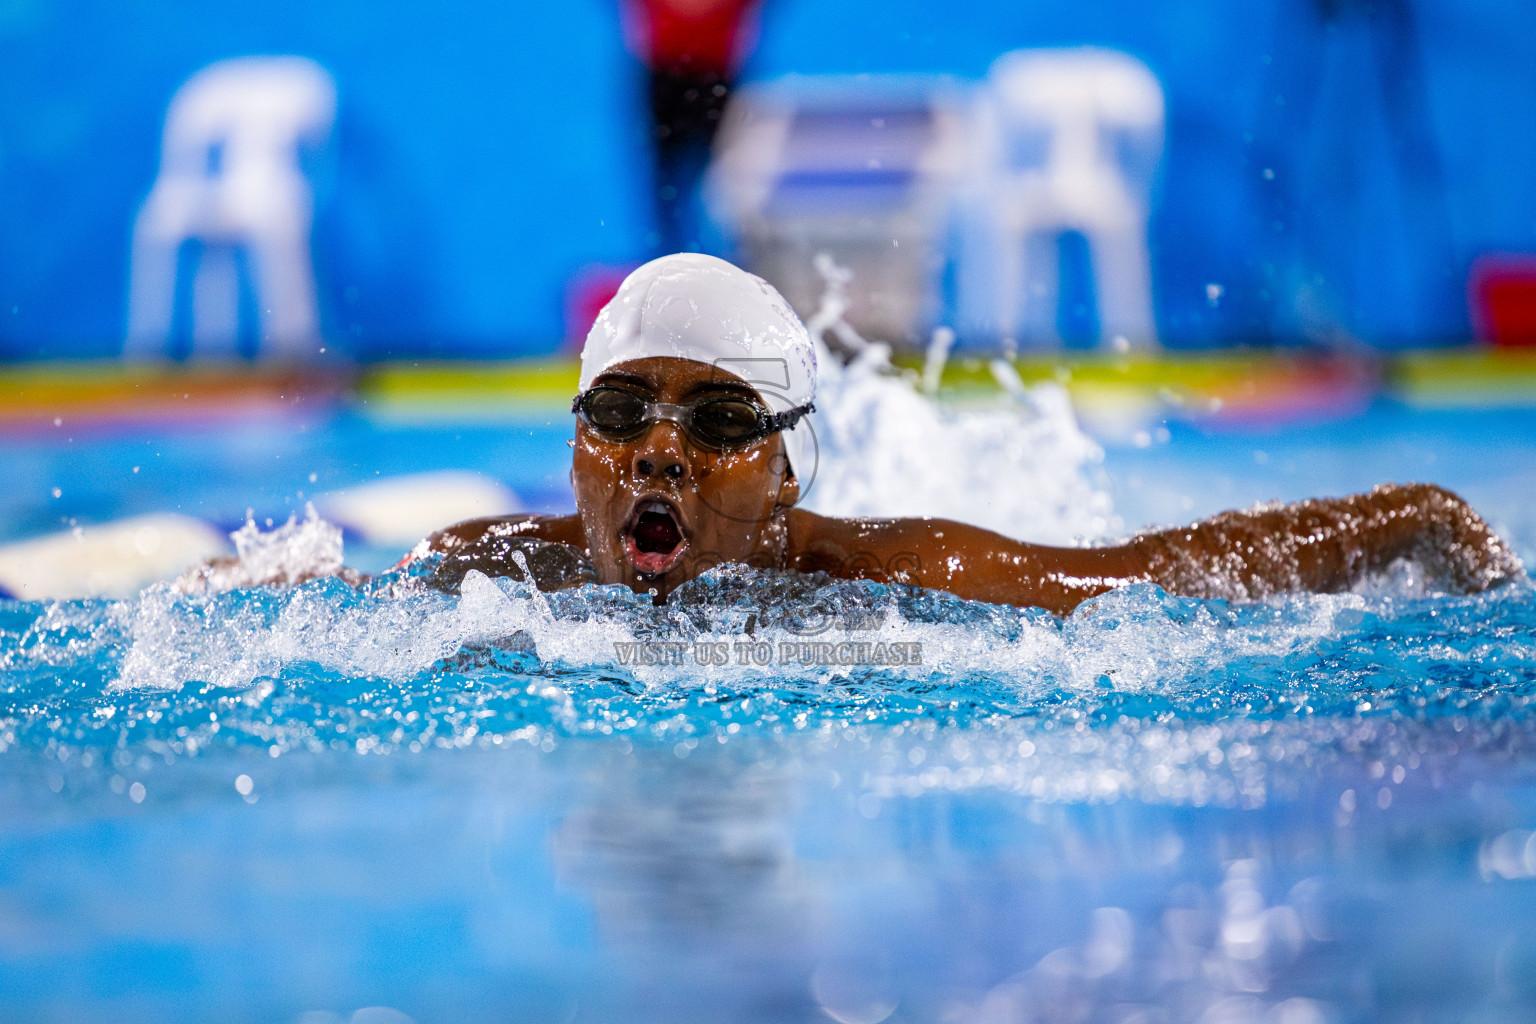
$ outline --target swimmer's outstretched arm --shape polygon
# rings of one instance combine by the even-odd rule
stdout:
[[[1125,584],[1152,580],[1176,595],[1246,599],[1292,590],[1338,591],[1406,556],[1419,559],[1452,590],[1480,591],[1519,574],[1521,565],[1507,546],[1467,504],[1450,492],[1430,485],[1384,485],[1367,494],[1223,514],[1187,527],[1141,534],[1124,545],[1098,548],[1056,548],[1018,542],[980,528],[943,520],[837,520],[794,509],[788,515],[790,561],[795,568],[843,577],[905,582],[948,591],[969,599],[1041,607],[1063,615],[1088,598]]]

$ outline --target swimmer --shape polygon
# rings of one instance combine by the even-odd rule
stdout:
[[[800,471],[815,459],[806,416],[813,409],[817,354],[803,325],[771,285],[721,260],[681,253],[651,262],[632,273],[594,323],[582,353],[572,470],[577,512],[568,516],[519,515],[470,520],[432,535],[407,558],[443,551],[444,582],[450,586],[472,568],[494,575],[522,575],[511,552],[522,551],[539,581],[621,583],[662,603],[681,584],[722,563],[921,586],[979,601],[1041,607],[1061,615],[1111,588],[1149,580],[1176,595],[1246,599],[1288,591],[1340,591],[1402,559],[1417,559],[1450,591],[1478,592],[1516,576],[1522,569],[1509,548],[1463,500],[1434,485],[1384,485],[1367,494],[1225,513],[1187,527],[1143,533],[1115,547],[1059,548],[1026,543],[960,522],[929,518],[843,519],[800,509]]]

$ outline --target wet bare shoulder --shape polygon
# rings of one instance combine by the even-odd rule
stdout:
[[[555,590],[597,581],[583,543],[579,518],[529,515],[515,515],[470,520],[442,530],[423,541],[409,558],[441,553],[442,557],[428,581],[443,590],[456,591],[470,570],[491,577],[508,577],[522,581],[529,572],[540,590]]]
[[[899,542],[910,529],[910,520],[863,518],[836,518],[824,516],[801,509],[794,509],[785,516],[788,538],[786,560],[789,566],[804,571],[824,571],[836,576],[867,575],[848,571],[849,560],[859,561],[858,556],[873,557],[878,549],[881,553],[891,542]]]
[[[485,517],[465,521],[443,529],[426,538],[424,553],[453,551],[467,545],[493,538],[526,538],[567,545],[580,549],[585,547],[585,539],[578,516],[555,516],[528,514]]]

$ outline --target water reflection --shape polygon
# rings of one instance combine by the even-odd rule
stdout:
[[[634,752],[624,770],[593,772],[553,835],[557,872],[593,903],[604,945],[629,980],[619,999],[630,1019],[834,1020],[846,1024],[928,1020],[957,1024],[1174,1024],[1317,1024],[1357,1020],[1410,1021],[1426,1008],[1472,1005],[1494,1017],[1528,1007],[1533,994],[1524,974],[1536,952],[1510,880],[1522,879],[1531,830],[1502,828],[1423,795],[1336,821],[1337,789],[1266,811],[1046,804],[1003,795],[922,793],[873,799],[857,780],[861,756],[850,746],[812,750],[779,764],[729,748],[700,748],[680,762],[671,748]]]
[[[626,1002],[648,1019],[677,1019],[730,1006],[732,1019],[762,1015],[769,1020],[786,1011],[803,1016],[810,1003],[803,978],[810,972],[819,908],[816,892],[795,859],[795,793],[790,774],[770,762],[756,763],[727,752],[702,751],[697,757],[680,747],[636,751],[621,770],[599,773],[583,789],[583,798],[553,832],[552,843],[558,875],[588,896],[595,910],[598,932],[635,979],[635,991]]]
[[[792,795],[781,772],[723,757],[678,760],[671,750],[638,753],[632,770],[611,779],[565,821],[555,836],[556,859],[562,874],[591,893],[605,929],[615,941],[645,947],[656,941],[689,943],[705,935],[712,946],[746,937],[756,942],[793,939],[801,932],[808,899],[794,860],[790,818]]]

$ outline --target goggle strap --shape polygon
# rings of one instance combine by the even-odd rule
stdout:
[[[792,429],[805,415],[815,411],[814,403],[807,403],[806,405],[797,407],[766,417],[765,424],[770,433]]]

